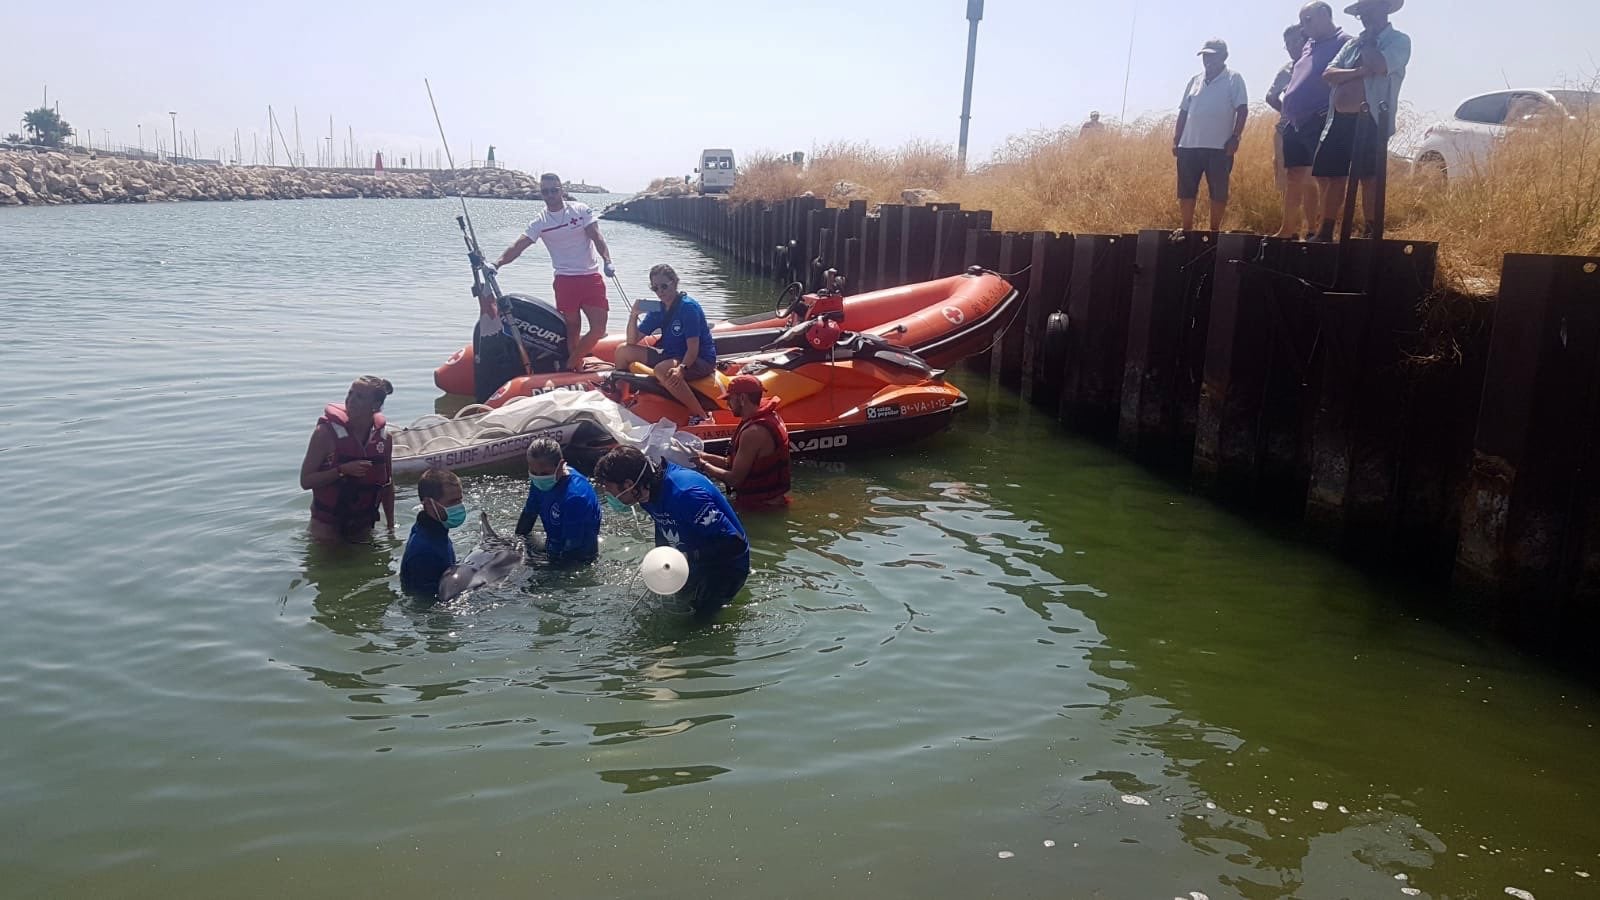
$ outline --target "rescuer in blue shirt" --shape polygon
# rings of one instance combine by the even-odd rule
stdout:
[[[657,309],[647,310],[648,301],[638,300],[628,317],[626,343],[613,354],[617,368],[625,371],[635,363],[649,365],[657,379],[690,414],[689,424],[694,424],[706,414],[689,384],[714,374],[717,358],[712,332],[702,306],[679,287],[678,276],[670,265],[658,264],[650,270],[651,291],[658,297]],[[643,346],[643,338],[658,331],[661,335],[653,347]]]
[[[704,475],[669,462],[655,464],[633,447],[620,447],[609,452],[596,466],[595,476],[606,493],[608,505],[615,509],[637,504],[654,519],[656,546],[671,546],[683,552],[689,563],[689,581],[679,593],[688,598],[697,618],[710,619],[741,590],[750,570],[749,545],[745,530],[725,496]]]
[[[537,550],[540,542],[531,532],[536,518],[542,523],[545,533],[542,548],[552,566],[571,566],[590,563],[598,556],[598,535],[601,516],[596,494],[588,480],[568,467],[559,443],[549,438],[540,438],[530,443],[527,453],[530,490],[515,532]]]
[[[448,531],[465,522],[466,513],[461,482],[454,473],[443,469],[430,469],[421,476],[417,487],[422,508],[410,533],[403,554],[400,575],[403,589],[409,593],[428,598],[436,597],[441,578],[456,562],[456,553]]]

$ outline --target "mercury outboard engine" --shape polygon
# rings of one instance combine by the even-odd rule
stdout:
[[[504,294],[499,301],[503,326],[501,331],[483,337],[475,327],[473,334],[474,364],[474,391],[477,402],[483,402],[507,381],[531,372],[535,374],[560,372],[565,368],[569,355],[565,323],[558,311],[545,301],[517,294]],[[508,328],[517,331],[513,337]]]

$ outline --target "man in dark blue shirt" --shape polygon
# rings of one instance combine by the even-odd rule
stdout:
[[[706,413],[688,383],[707,377],[714,372],[717,358],[711,329],[701,306],[685,292],[679,291],[677,274],[669,265],[659,264],[650,269],[651,288],[659,300],[660,310],[646,311],[647,300],[637,301],[628,319],[626,344],[616,350],[614,358],[618,368],[624,370],[636,363],[651,366],[656,377],[689,412],[692,424]],[[642,346],[642,339],[658,331],[662,334],[654,347]]]
[[[600,509],[593,487],[581,474],[576,474],[566,465],[560,444],[551,438],[540,438],[532,442],[526,452],[530,486],[529,493],[515,532],[517,536],[529,539],[530,545],[537,549],[538,542],[531,533],[536,517],[545,529],[543,549],[552,567],[587,564],[597,558]]]
[[[418,494],[423,506],[410,533],[404,550],[400,574],[403,589],[409,593],[428,598],[436,597],[441,578],[456,562],[456,553],[448,531],[465,522],[466,512],[460,480],[454,473],[443,469],[430,469],[423,474],[418,485]]]
[[[655,521],[655,545],[672,546],[684,553],[689,563],[689,581],[679,593],[687,597],[697,617],[709,620],[740,591],[748,577],[750,566],[749,544],[745,530],[726,498],[704,475],[669,462],[654,464],[634,447],[620,447],[609,452],[596,466],[595,475],[613,508],[640,505]]]

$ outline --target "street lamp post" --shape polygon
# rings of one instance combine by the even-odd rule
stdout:
[[[969,37],[958,150],[958,173],[965,173],[971,105],[971,98],[974,75],[976,46],[978,26],[983,16],[984,0],[968,0],[967,18],[969,22]]]
[[[142,134],[142,123],[137,125],[138,135],[138,144],[141,157],[143,153]]]
[[[169,116],[171,117],[173,138],[173,142],[174,154],[178,146],[178,143],[176,127],[176,111],[169,111]]]

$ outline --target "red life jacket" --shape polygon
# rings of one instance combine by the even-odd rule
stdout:
[[[358,444],[349,429],[349,416],[343,403],[328,404],[317,426],[327,429],[335,440],[335,450],[319,465],[319,471],[326,471],[356,460],[367,460],[373,463],[363,478],[344,477],[329,485],[313,489],[312,518],[336,526],[342,531],[371,527],[378,519],[383,489],[390,483],[392,447],[384,430],[386,421],[382,413],[374,413],[372,426],[365,445]]]
[[[729,460],[736,457],[741,438],[749,428],[763,428],[772,435],[776,448],[774,453],[755,460],[746,478],[736,489],[736,505],[745,509],[781,505],[788,502],[787,495],[791,487],[790,442],[785,424],[776,411],[778,403],[777,398],[769,398],[761,404],[757,414],[741,422],[731,439]]]

